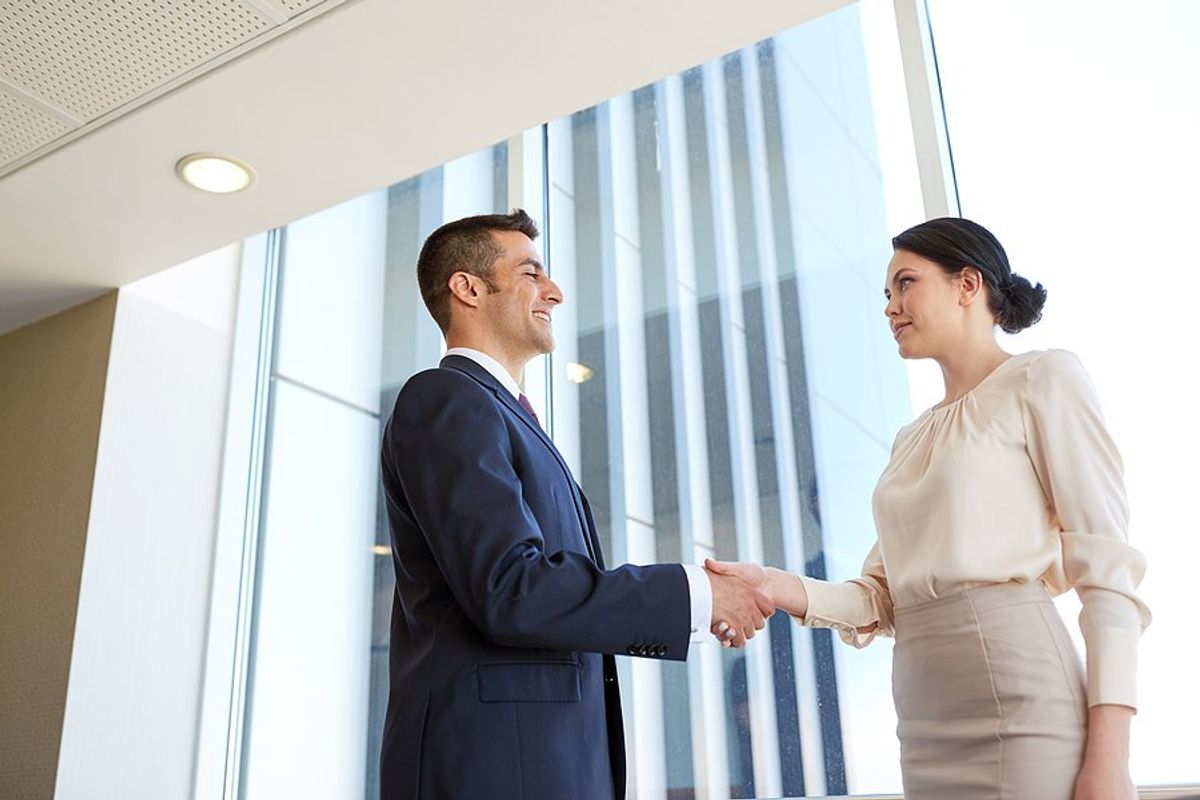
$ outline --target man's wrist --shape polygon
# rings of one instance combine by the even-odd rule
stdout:
[[[697,565],[683,564],[689,592],[689,615],[690,623],[689,640],[694,643],[710,639],[709,629],[712,623],[713,603],[713,594],[710,577],[703,567]]]

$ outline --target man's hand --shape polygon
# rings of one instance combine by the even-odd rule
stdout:
[[[735,568],[719,572],[709,569],[708,576],[712,587],[713,601],[712,619],[714,623],[713,631],[724,646],[742,647],[759,630],[765,627],[765,620],[774,613],[775,609],[773,602],[766,592],[766,573],[761,566],[753,564],[737,564]]]

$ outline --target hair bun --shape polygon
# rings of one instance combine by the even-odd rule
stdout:
[[[1048,292],[1040,283],[1033,285],[1025,278],[1015,273],[1009,273],[1008,278],[1000,288],[1003,296],[1003,304],[997,316],[997,324],[1007,333],[1014,334],[1031,326],[1040,320]]]

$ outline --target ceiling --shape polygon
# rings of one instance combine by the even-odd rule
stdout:
[[[0,0],[0,334],[221,246],[420,172],[436,164],[761,39],[845,4],[849,0],[765,0],[738,4],[708,0],[615,1],[589,4],[528,0],[413,3],[396,0]],[[173,169],[180,156],[199,151],[225,152],[253,164],[259,178],[253,189],[233,195],[206,195],[179,182]]]

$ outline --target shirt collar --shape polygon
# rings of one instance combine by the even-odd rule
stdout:
[[[450,356],[454,355],[468,358],[475,362],[485,369],[500,382],[502,386],[510,392],[516,400],[521,394],[519,384],[508,371],[496,360],[487,354],[470,348],[460,347],[447,349],[445,356]]]

